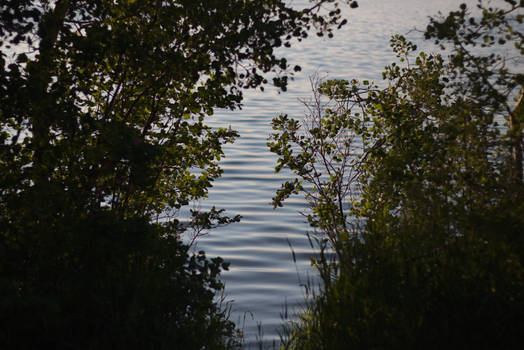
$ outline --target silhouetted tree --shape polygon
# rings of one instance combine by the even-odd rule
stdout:
[[[343,24],[336,2],[324,0],[313,1],[305,10],[294,9],[279,0],[245,1],[206,1],[10,0],[0,2],[0,270],[0,344],[7,349],[48,345],[54,348],[218,348],[232,346],[233,326],[213,299],[222,286],[217,279],[219,271],[227,266],[219,259],[207,260],[203,254],[190,255],[179,237],[189,228],[197,232],[240,219],[224,217],[221,210],[193,212],[186,222],[180,221],[179,210],[191,201],[205,197],[212,181],[222,174],[218,165],[224,143],[232,142],[237,135],[232,129],[211,129],[203,120],[217,108],[239,108],[244,88],[261,88],[271,76],[274,84],[285,90],[289,68],[286,59],[275,55],[274,49],[305,37],[313,25],[319,35],[331,35],[332,27]]]

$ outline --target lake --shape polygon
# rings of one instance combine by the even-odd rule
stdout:
[[[204,208],[214,205],[218,208],[225,208],[230,215],[240,214],[244,219],[239,223],[215,230],[198,241],[198,249],[204,249],[209,256],[220,256],[231,263],[230,271],[223,273],[222,278],[226,285],[226,296],[232,303],[232,318],[245,333],[246,348],[255,347],[262,335],[266,347],[274,341],[278,342],[278,330],[282,322],[280,315],[286,304],[289,310],[300,305],[304,297],[303,283],[316,275],[309,263],[313,251],[306,236],[309,229],[299,211],[305,209],[305,203],[299,198],[291,198],[283,208],[272,210],[271,198],[289,173],[274,174],[276,157],[270,153],[266,143],[271,130],[271,119],[285,113],[299,119],[304,113],[304,107],[298,100],[312,96],[308,78],[317,72],[322,77],[352,79],[357,78],[380,81],[383,67],[396,59],[389,48],[390,36],[396,33],[405,34],[413,28],[423,30],[428,22],[428,16],[455,10],[462,1],[454,0],[361,0],[358,9],[343,8],[349,23],[335,34],[333,39],[324,39],[313,36],[289,49],[280,50],[292,65],[299,64],[303,69],[289,85],[287,92],[279,94],[275,89],[267,88],[265,92],[248,91],[245,96],[244,109],[237,111],[218,111],[210,120],[210,124],[217,126],[230,126],[241,134],[236,143],[225,148],[226,156],[221,162],[224,172],[222,178],[215,182],[208,199],[199,205]],[[422,32],[412,31],[407,37],[427,49],[432,48],[431,43],[421,43]],[[295,6],[304,6],[308,1],[293,1]],[[292,260],[291,245],[296,253],[296,263]],[[475,0],[470,0],[466,3],[475,4]]]

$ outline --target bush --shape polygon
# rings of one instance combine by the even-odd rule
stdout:
[[[190,254],[186,245],[164,227],[149,223],[146,218],[117,219],[108,212],[101,210],[79,218],[62,218],[48,221],[47,229],[21,216],[20,221],[4,227],[6,236],[16,239],[3,241],[1,257],[1,293],[3,297],[0,313],[0,341],[6,348],[27,349],[45,347],[59,349],[73,348],[78,349],[122,348],[153,349],[177,348],[192,349],[226,349],[236,345],[234,324],[228,320],[228,309],[216,303],[215,296],[223,287],[218,278],[219,272],[228,266],[219,258],[208,260],[203,253]]]
[[[469,16],[465,5],[445,18],[431,22],[425,35],[440,44],[451,43],[452,51],[448,62],[439,55],[421,53],[414,60],[410,54],[418,48],[400,36],[393,37],[392,46],[402,64],[389,65],[383,74],[388,87],[382,88],[368,82],[335,80],[316,85],[309,115],[302,124],[284,115],[274,120],[275,132],[269,145],[280,157],[277,170],[288,166],[299,178],[285,184],[273,200],[279,206],[290,194],[303,192],[311,205],[309,223],[315,228],[321,254],[313,263],[319,270],[323,285],[298,320],[287,325],[287,338],[282,347],[291,349],[498,348],[511,349],[521,347],[524,324],[524,237],[524,196],[522,151],[524,110],[522,74],[504,65],[506,57],[474,47],[490,48],[510,41],[517,57],[523,56],[522,35],[513,25],[524,20],[518,13],[524,5],[506,0],[506,9],[484,8],[480,19]]]

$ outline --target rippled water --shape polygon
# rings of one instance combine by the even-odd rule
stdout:
[[[283,112],[295,117],[302,117],[304,109],[298,98],[308,98],[311,94],[308,77],[316,72],[322,77],[351,79],[356,78],[380,80],[383,67],[395,59],[389,48],[389,38],[396,33],[405,34],[415,27],[423,31],[430,15],[436,15],[439,10],[446,13],[457,8],[461,0],[361,0],[359,9],[344,11],[350,22],[331,39],[312,37],[282,52],[288,57],[289,64],[301,64],[303,69],[295,81],[290,82],[288,92],[279,94],[274,89],[246,93],[245,106],[241,111],[218,111],[210,122],[217,126],[229,126],[239,131],[241,136],[235,144],[226,147],[226,157],[221,163],[224,170],[223,177],[215,182],[208,199],[200,205],[204,208],[214,204],[217,208],[225,208],[231,215],[239,214],[243,216],[242,222],[215,230],[198,241],[198,248],[205,250],[209,256],[220,256],[231,262],[230,271],[223,273],[228,299],[233,301],[232,319],[245,329],[246,347],[255,347],[258,334],[257,322],[261,322],[264,341],[268,344],[278,339],[278,328],[281,323],[280,314],[285,303],[291,309],[303,300],[304,292],[300,284],[315,273],[309,266],[309,260],[313,253],[305,234],[308,230],[308,226],[298,212],[306,206],[299,198],[292,198],[284,208],[273,210],[270,203],[275,191],[285,179],[286,174],[274,174],[275,159],[266,146],[267,138],[271,131],[270,120]],[[411,32],[408,37],[420,43],[421,32]],[[296,254],[297,264],[293,262],[290,243]],[[298,6],[302,6],[307,2],[303,0],[293,2]]]

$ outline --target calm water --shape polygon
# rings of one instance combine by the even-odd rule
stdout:
[[[255,347],[258,333],[257,322],[262,324],[261,330],[266,345],[278,339],[278,328],[281,323],[280,314],[285,303],[291,308],[303,301],[304,293],[300,284],[315,273],[309,266],[309,260],[313,253],[305,234],[308,230],[308,226],[298,212],[306,206],[299,198],[292,198],[284,208],[273,210],[270,203],[275,191],[289,174],[274,174],[276,159],[266,147],[267,137],[271,131],[270,120],[283,112],[295,117],[302,117],[304,108],[297,99],[308,98],[311,94],[308,77],[316,72],[322,77],[351,79],[356,78],[380,80],[383,67],[395,59],[389,48],[389,38],[396,33],[405,34],[415,27],[423,31],[430,15],[436,15],[439,10],[445,13],[455,9],[463,0],[362,0],[358,9],[345,11],[350,22],[331,39],[311,38],[284,51],[290,64],[300,64],[303,69],[295,81],[290,82],[288,92],[279,94],[271,89],[261,92],[246,93],[245,106],[241,111],[225,111],[216,113],[212,120],[213,125],[230,126],[240,132],[241,136],[235,144],[226,148],[226,157],[221,163],[224,170],[224,176],[216,182],[210,192],[209,199],[199,205],[203,208],[213,205],[219,208],[225,208],[231,215],[238,214],[243,216],[242,222],[215,230],[198,241],[198,248],[206,251],[209,256],[220,256],[231,262],[230,271],[223,274],[228,299],[233,301],[233,321],[239,321],[238,326],[244,328],[246,339],[246,347]],[[421,33],[413,32],[407,36],[420,43]],[[296,252],[297,264],[293,262],[289,242]],[[302,6],[307,2],[303,0],[293,2],[298,6]]]

